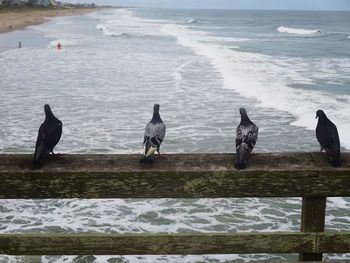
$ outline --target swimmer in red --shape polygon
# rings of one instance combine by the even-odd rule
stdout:
[[[57,49],[60,50],[62,46],[60,42],[57,44]]]

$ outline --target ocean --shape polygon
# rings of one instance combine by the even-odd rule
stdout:
[[[343,152],[350,149],[350,12],[282,11],[206,10],[152,9],[132,8],[126,9],[107,9],[89,15],[55,18],[43,24],[0,35],[0,153],[33,153],[38,129],[44,118],[43,105],[49,102],[54,113],[63,123],[63,136],[55,151],[62,153],[141,153],[144,129],[152,114],[153,104],[160,103],[160,115],[167,126],[167,133],[161,149],[163,153],[199,153],[234,152],[235,129],[240,120],[238,108],[245,107],[250,117],[259,127],[259,136],[255,152],[320,151],[314,132],[317,122],[315,118],[317,109],[323,109],[331,120],[337,125]],[[300,230],[300,198],[245,198],[240,199],[155,199],[77,200],[0,200],[0,233],[53,232],[57,233],[88,232],[118,233],[165,232],[235,232]],[[34,257],[36,258],[0,256],[0,262],[36,261],[45,262],[195,262],[296,261],[297,255],[257,255],[147,256]],[[350,230],[350,198],[329,198],[327,202],[326,230]],[[350,259],[350,255],[325,255],[331,259]],[[62,50],[55,49],[58,42],[62,43]],[[20,40],[23,48],[16,48]]]

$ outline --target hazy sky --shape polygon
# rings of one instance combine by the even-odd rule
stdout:
[[[77,2],[85,2],[89,3],[94,2],[98,4],[106,4],[128,6],[156,7],[163,8],[215,8],[219,9],[223,8],[238,9],[277,9],[282,10],[286,9],[301,10],[350,10],[350,0],[71,0]]]

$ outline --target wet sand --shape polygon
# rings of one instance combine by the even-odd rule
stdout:
[[[21,29],[27,26],[40,24],[46,21],[51,17],[59,16],[63,16],[80,15],[89,13],[97,11],[103,9],[99,7],[94,8],[73,8],[69,9],[57,8],[48,9],[44,8],[16,8],[10,9],[0,10],[0,33]]]

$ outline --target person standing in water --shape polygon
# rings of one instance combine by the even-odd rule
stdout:
[[[58,42],[57,47],[58,50],[61,50],[62,46],[60,42]]]
[[[21,48],[22,46],[21,40],[20,42],[19,40],[18,48]]]

